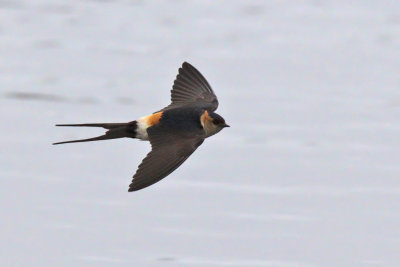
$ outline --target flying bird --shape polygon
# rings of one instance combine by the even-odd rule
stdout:
[[[189,63],[184,62],[174,82],[171,92],[171,103],[166,107],[152,114],[127,123],[95,123],[73,124],[57,124],[56,126],[101,127],[107,130],[105,134],[97,137],[54,143],[54,145],[71,143],[106,140],[126,137],[149,141],[152,149],[142,161],[133,177],[132,182],[129,187],[129,192],[140,190],[153,184],[166,177],[176,169],[202,144],[205,139],[230,126],[226,124],[224,118],[214,112],[218,106],[218,100],[210,85],[201,73]]]

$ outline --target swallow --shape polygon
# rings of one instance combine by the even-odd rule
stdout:
[[[123,138],[134,138],[150,142],[152,149],[142,161],[132,179],[128,192],[140,190],[157,182],[169,175],[175,170],[203,143],[205,139],[219,132],[226,127],[230,127],[221,116],[214,112],[218,106],[218,100],[210,85],[201,73],[189,63],[184,61],[174,82],[171,92],[171,103],[166,107],[152,114],[127,123],[95,123],[73,124],[56,124],[56,126],[91,127],[101,127],[107,130],[104,135],[92,138],[58,142],[52,145]]]

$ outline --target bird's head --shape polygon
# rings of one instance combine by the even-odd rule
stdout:
[[[213,112],[208,112],[207,110],[202,114],[201,119],[201,123],[206,133],[207,138],[208,137],[217,133],[226,127],[230,127],[231,126],[227,125],[223,117]]]

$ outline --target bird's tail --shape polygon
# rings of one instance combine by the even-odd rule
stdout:
[[[95,141],[113,139],[126,137],[135,138],[136,136],[137,122],[134,121],[126,123],[96,123],[74,124],[58,124],[55,126],[60,126],[83,127],[101,127],[109,130],[105,134],[100,136],[91,138],[59,142],[52,144],[55,145],[69,143],[86,142],[91,141]]]

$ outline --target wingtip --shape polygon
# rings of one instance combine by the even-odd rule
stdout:
[[[133,184],[132,182],[129,186],[128,192],[132,192],[136,190],[135,189]]]
[[[185,61],[182,63],[182,68],[189,67],[193,67],[189,62]]]
[[[148,187],[146,186],[140,186],[140,185],[138,186],[137,184],[131,183],[129,186],[128,192],[132,192],[142,190],[142,189]]]

